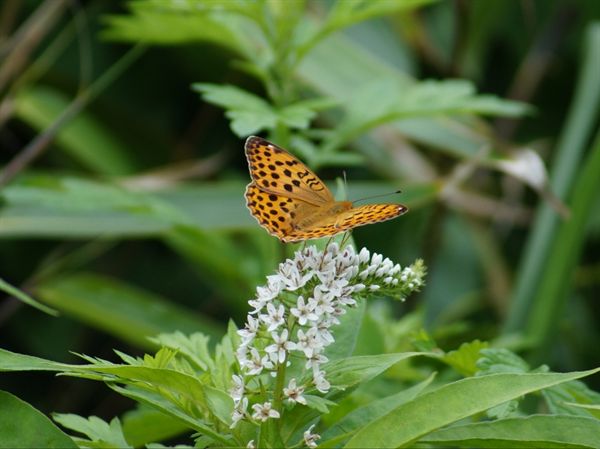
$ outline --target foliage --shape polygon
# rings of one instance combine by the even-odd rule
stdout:
[[[594,300],[600,277],[598,268],[600,139],[598,131],[600,52],[600,7],[597,1],[467,2],[423,0],[289,0],[149,0],[94,2],[73,6],[67,0],[8,1],[0,5],[0,144],[3,148],[0,177],[0,289],[7,297],[0,302],[0,368],[5,385],[0,393],[0,446],[79,447],[158,447],[194,440],[194,446],[311,446],[596,447],[600,437],[597,365],[599,336]],[[403,189],[400,199],[411,211],[400,219],[356,230],[350,247],[365,247],[403,263],[423,259],[430,273],[421,293],[406,303],[384,301],[395,296],[407,296],[423,285],[394,287],[352,292],[358,301],[328,332],[335,336],[317,362],[293,347],[272,373],[249,374],[248,355],[239,349],[252,326],[247,305],[258,284],[267,289],[280,260],[297,258],[297,247],[281,244],[258,228],[245,209],[242,195],[248,176],[240,138],[259,133],[292,152],[327,180],[348,169],[348,185],[337,180],[337,196],[357,199]],[[306,309],[319,283],[313,279],[297,290],[281,292],[277,307]],[[278,354],[283,333],[261,330],[257,353]],[[298,321],[286,323],[290,342],[299,343]],[[116,363],[106,353],[122,346]],[[75,363],[69,352],[82,354],[85,364]],[[300,359],[313,367],[295,370]],[[43,377],[45,371],[62,374],[57,378]],[[240,378],[249,390],[239,395]],[[424,276],[422,261],[412,267]]]

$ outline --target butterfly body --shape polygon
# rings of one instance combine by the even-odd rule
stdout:
[[[409,209],[399,204],[377,204],[354,207],[351,201],[336,201],[326,185],[305,165],[285,150],[259,137],[251,136],[246,140],[245,149],[252,181],[246,188],[246,204],[251,213],[268,232],[285,242],[294,242],[330,236],[364,225],[392,219],[404,213]]]

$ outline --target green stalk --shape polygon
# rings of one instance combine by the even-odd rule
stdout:
[[[542,350],[549,343],[552,333],[564,310],[568,294],[573,285],[574,274],[585,239],[585,228],[600,188],[600,130],[599,130],[592,148],[582,167],[573,190],[570,203],[572,214],[569,220],[561,225],[550,248],[548,261],[543,272],[541,283],[532,305],[532,318],[526,329],[526,336],[535,343],[541,343]]]
[[[574,100],[570,109],[565,127],[557,145],[556,154],[551,175],[551,189],[560,198],[565,198],[577,176],[577,172],[583,152],[591,134],[600,106],[600,22],[594,22],[588,28],[585,41],[586,47],[579,79]],[[534,301],[542,300],[536,293],[547,272],[552,246],[555,242],[559,223],[557,215],[546,202],[539,206],[521,262],[517,272],[517,278],[508,317],[503,331],[505,335],[539,327],[534,323],[538,318],[531,312],[534,308]],[[555,308],[556,304],[547,299],[544,307]],[[536,311],[540,308],[540,304],[535,304]],[[551,322],[543,324],[548,327]]]

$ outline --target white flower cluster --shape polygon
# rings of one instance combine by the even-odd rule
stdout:
[[[303,394],[305,390],[314,388],[322,393],[327,393],[331,387],[321,366],[329,360],[324,354],[325,348],[335,341],[331,328],[340,322],[338,318],[346,312],[346,308],[356,305],[357,300],[375,294],[395,297],[403,300],[406,295],[422,287],[425,271],[421,261],[403,269],[392,261],[364,248],[358,254],[350,245],[341,250],[334,242],[322,253],[312,246],[296,252],[295,257],[280,264],[276,274],[267,277],[267,285],[258,287],[255,299],[248,301],[253,310],[249,314],[244,328],[238,331],[241,341],[236,354],[240,367],[240,375],[234,375],[230,393],[236,406],[232,417],[232,428],[241,420],[251,418],[255,421],[263,422],[271,418],[280,418],[282,398],[290,404],[308,404]],[[267,373],[279,379],[278,385],[282,385],[281,391],[270,390],[269,401],[252,404],[252,416],[248,410],[249,397],[261,390],[260,399],[265,400],[263,387],[267,382],[263,376]],[[306,445],[314,447],[319,436],[312,433],[312,428],[308,431]],[[299,374],[295,377],[286,376],[286,369],[293,364],[298,365],[303,363],[303,367],[289,370]],[[308,379],[299,385],[297,379]],[[259,382],[259,375],[264,379]]]

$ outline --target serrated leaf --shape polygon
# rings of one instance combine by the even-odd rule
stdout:
[[[520,357],[514,353],[504,348],[490,348],[481,350],[482,357],[478,360],[476,364],[479,369],[477,375],[484,375],[498,373],[524,373],[529,371],[530,369],[529,365]]]
[[[451,366],[464,376],[472,376],[478,371],[477,362],[481,356],[480,352],[490,345],[486,342],[482,342],[478,340],[475,340],[471,342],[461,344],[458,350],[450,351],[440,358],[446,363]]]
[[[162,333],[157,336],[150,339],[154,343],[174,349],[188,357],[194,363],[200,368],[205,371],[215,366],[209,352],[208,345],[210,337],[204,334],[197,332],[190,335],[186,335],[179,331],[172,333]]]
[[[67,414],[53,413],[53,419],[64,427],[87,436],[90,442],[84,440],[83,446],[103,448],[133,448],[127,442],[124,437],[120,421],[118,418],[113,418],[109,424],[100,418],[93,416],[86,418],[73,414]]]

